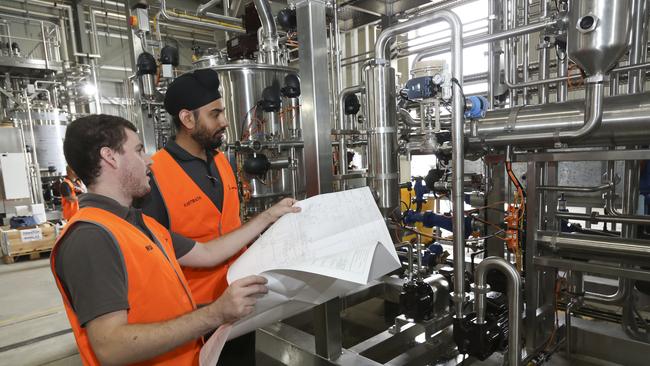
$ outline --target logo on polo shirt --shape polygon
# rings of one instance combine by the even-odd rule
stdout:
[[[184,203],[184,207],[188,207],[196,203],[202,199],[201,196],[194,196],[196,197],[192,198]]]
[[[145,246],[145,249],[148,251],[152,251],[154,250],[153,246],[148,244],[148,245]]]

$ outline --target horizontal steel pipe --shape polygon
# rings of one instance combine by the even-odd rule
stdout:
[[[567,186],[540,186],[536,187],[540,190],[553,191],[569,192],[582,193],[587,193],[604,191],[612,188],[613,184],[611,183],[607,183],[597,186],[589,187]]]
[[[619,223],[625,224],[629,224],[650,225],[650,216],[631,216],[623,215],[607,216],[596,213],[589,214],[575,213],[568,213],[558,212],[555,216],[559,219],[567,219],[582,220],[594,222]]]
[[[584,124],[584,101],[578,100],[564,103],[547,104],[488,111],[484,119],[467,123],[465,129],[469,149],[479,149],[487,145],[494,147],[502,147],[512,143],[507,137],[512,135],[532,133],[545,130],[549,131],[565,130],[578,128]],[[650,137],[650,93],[641,93],[637,94],[609,97],[603,99],[603,117],[599,128],[586,139],[572,141],[570,146],[608,146],[625,145],[637,143],[647,143]],[[538,146],[554,146],[555,139],[541,139],[527,143],[527,147]]]
[[[622,257],[620,256],[639,258],[650,258],[650,248],[648,241],[607,237],[608,238],[588,235],[562,234],[541,231],[537,233],[537,244],[553,250],[565,250],[587,254],[600,255],[613,257],[615,256]]]

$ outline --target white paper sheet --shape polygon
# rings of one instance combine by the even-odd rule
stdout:
[[[259,299],[255,313],[235,324],[230,336],[232,338],[293,315],[348,292],[398,268],[400,264],[387,228],[369,189],[365,187],[357,189],[315,196],[297,203],[302,209],[300,213],[286,214],[273,225],[241,256],[231,266],[228,272],[229,283],[249,275],[264,275],[268,280],[269,293]]]
[[[221,326],[213,333],[200,350],[199,359],[199,366],[215,366],[223,349],[225,343],[228,338],[232,328],[231,324]]]

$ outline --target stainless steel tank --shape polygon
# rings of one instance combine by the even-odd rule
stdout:
[[[263,90],[268,87],[283,87],[284,79],[288,74],[297,74],[297,70],[286,66],[260,64],[246,61],[227,64],[219,64],[215,62],[210,62],[210,57],[195,62],[196,68],[211,68],[218,73],[222,88],[222,93],[229,125],[228,132],[228,142],[233,143],[237,141],[256,140],[262,139],[281,140],[289,136],[289,128],[284,117],[280,118],[279,113],[267,113],[255,105],[261,100]],[[283,105],[290,105],[285,99]]]
[[[295,109],[299,107],[295,99],[281,98],[283,108],[278,112],[264,112],[258,103],[262,98],[263,91],[267,88],[276,88],[277,91],[284,86],[285,77],[290,74],[297,74],[297,70],[286,66],[261,64],[247,61],[225,64],[220,56],[208,56],[194,63],[195,69],[210,68],[218,73],[221,84],[221,92],[229,125],[227,132],[227,141],[231,146],[256,146],[254,150],[250,148],[235,148],[238,163],[237,174],[252,199],[246,206],[246,210],[250,212],[259,211],[282,196],[290,196],[296,190],[298,197],[304,189],[303,151],[301,143],[300,133],[294,130],[300,129],[299,115]],[[265,154],[272,166],[264,175],[247,174],[242,168],[243,162],[258,154]],[[287,166],[276,162],[293,161]]]
[[[34,139],[37,157],[37,161],[41,169],[54,169],[55,173],[65,175],[66,171],[66,163],[63,151],[63,143],[68,117],[66,113],[58,109],[32,109],[31,114],[33,123]],[[26,144],[32,146],[31,132],[27,111],[21,110],[13,113],[12,118],[16,120],[23,128]]]
[[[619,59],[625,52],[628,46],[630,37],[632,0],[572,0],[570,4],[567,49],[569,58],[583,69],[587,75],[605,74],[615,66]]]

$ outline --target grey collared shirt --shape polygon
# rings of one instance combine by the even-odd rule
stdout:
[[[213,203],[221,212],[223,204],[224,190],[222,180],[218,169],[214,161],[214,157],[218,152],[217,150],[211,151],[206,151],[207,162],[191,154],[178,145],[175,141],[170,141],[165,148],[165,149],[173,158],[190,178]],[[151,192],[136,204],[143,209],[144,213],[152,217],[168,229],[170,228],[169,216],[163,198],[157,185],[154,179],[150,179]],[[157,177],[157,179],[163,179],[163,177]]]
[[[129,309],[127,277],[122,254],[113,238],[103,227],[87,222],[78,222],[69,229],[60,244],[55,261],[55,270],[69,298],[81,325],[85,326],[90,320],[111,312]],[[106,210],[125,220],[136,227],[151,239],[151,234],[144,224],[141,210],[131,207],[125,207],[109,197],[91,193],[87,193],[79,197],[80,207],[94,207]],[[176,257],[180,258],[191,250],[196,243],[178,234],[170,233]]]

